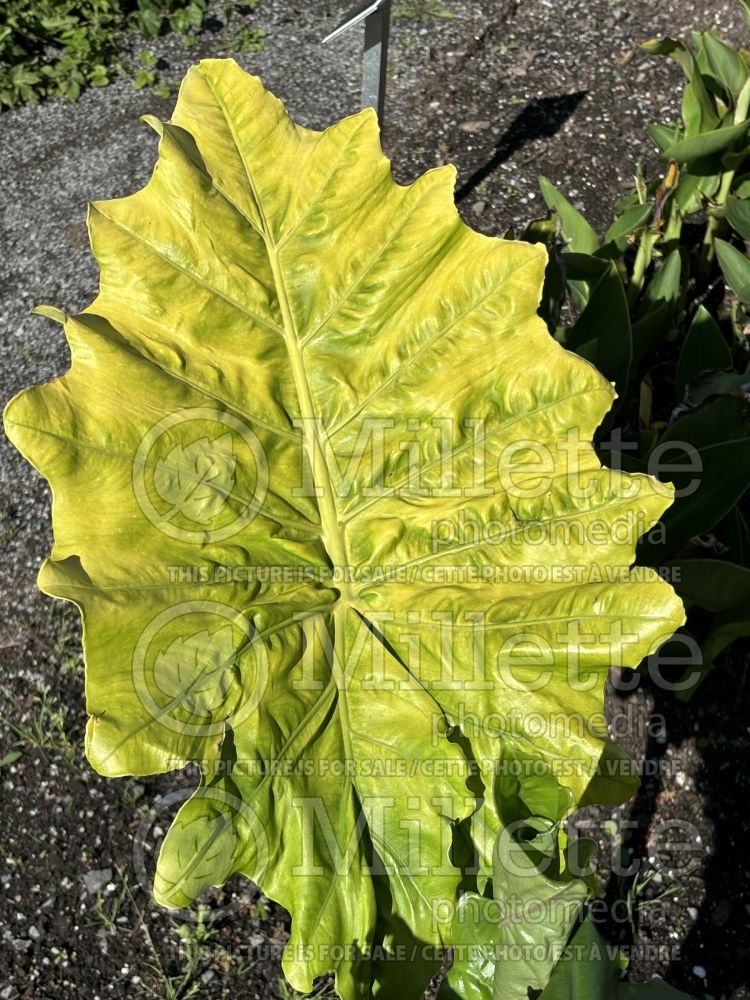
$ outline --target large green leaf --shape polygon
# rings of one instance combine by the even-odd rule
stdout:
[[[568,242],[568,248],[570,252],[594,254],[599,247],[599,240],[594,230],[584,217],[546,177],[540,175],[539,182],[542,195],[548,207],[555,210],[560,218],[562,235]]]
[[[746,198],[730,197],[727,202],[725,211],[727,220],[732,227],[746,240],[750,239],[750,203]]]
[[[495,971],[499,946],[499,934],[505,915],[494,899],[487,898],[472,892],[462,895],[457,905],[452,930],[452,939],[454,951],[451,969],[441,985],[439,1000],[493,1000]]]
[[[569,856],[570,847],[564,834],[559,831],[559,825],[569,805],[558,793],[566,791],[550,773],[535,769],[531,778],[522,779],[517,795],[521,810],[507,808],[514,797],[511,789],[503,788],[508,798],[499,805],[506,825],[495,843],[493,889],[496,902],[506,908],[498,937],[498,957],[493,980],[494,1000],[521,1000],[529,995],[529,989],[543,989],[552,971],[557,951],[570,934],[587,893],[587,886],[582,876],[595,843],[587,840],[575,841],[574,867]],[[521,915],[533,911],[534,920],[524,920]],[[515,837],[510,831],[518,827]]]
[[[653,978],[648,983],[636,984],[621,982],[619,977],[627,966],[627,959],[602,938],[593,922],[588,917],[581,924],[560,961],[555,968],[548,985],[539,1000],[627,1000],[689,1000],[688,995],[670,986],[660,978]]]
[[[647,130],[660,152],[664,152],[673,145],[678,139],[680,132],[677,127],[672,127],[655,123],[647,124]]]
[[[599,248],[600,244],[596,233],[585,218],[548,179],[540,175],[539,180],[540,190],[549,209],[556,212],[560,220],[561,234],[566,243],[563,253],[576,253],[593,255]],[[583,283],[571,279],[569,286],[571,295],[577,308],[583,308],[588,300],[588,287]]]
[[[523,1000],[546,985],[556,958],[568,938],[588,891],[585,877],[594,842],[581,839],[569,845],[560,825],[569,807],[570,793],[555,776],[551,767],[524,752],[512,749],[502,757],[494,790],[502,827],[493,849],[492,900],[472,892],[461,897],[453,923],[454,961],[439,996],[448,1000],[459,996],[465,1000]],[[524,919],[524,914],[534,912],[534,919]]]
[[[641,47],[650,54],[660,54],[670,56],[680,64],[687,78],[687,83],[683,94],[682,115],[688,137],[715,128],[718,123],[716,107],[703,78],[700,64],[704,58],[702,38],[698,38],[699,51],[697,57],[684,41],[665,37],[660,39],[651,39],[641,43]],[[656,141],[661,147],[661,140]]]
[[[728,440],[702,447],[693,445],[688,437],[680,441],[675,430],[673,439],[665,440],[661,455],[665,475],[677,485],[678,495],[676,502],[663,518],[663,534],[659,533],[652,539],[644,539],[639,547],[639,556],[647,565],[655,565],[673,556],[682,544],[692,537],[708,532],[727,515],[747,490],[750,479],[750,439]]]
[[[702,645],[702,662],[698,670],[692,665],[693,683],[677,692],[677,696],[683,700],[689,699],[705,678],[714,661],[724,649],[736,640],[750,635],[750,613],[747,608],[750,597],[750,569],[729,562],[710,559],[685,559],[670,562],[677,590],[687,606],[698,605],[715,614]]]
[[[673,159],[689,165],[719,153],[723,153],[740,140],[744,139],[750,127],[750,120],[734,125],[728,125],[679,140],[662,152],[660,159],[665,160]]]
[[[588,283],[589,292],[584,310],[569,330],[565,343],[567,347],[591,362],[616,388],[617,393],[621,396],[625,393],[633,355],[630,315],[626,296],[620,275],[614,262],[577,254],[568,254],[566,260],[566,272],[569,279]]]
[[[680,249],[676,249],[667,255],[647,286],[643,298],[643,306],[644,312],[649,312],[659,307],[660,303],[665,302],[675,305],[679,297],[681,289],[682,259]]]
[[[449,861],[454,822],[471,814],[485,869],[501,825],[497,802],[470,777],[474,766],[488,789],[505,748],[523,748],[557,773],[572,810],[597,770],[607,733],[585,724],[566,738],[544,720],[600,717],[604,679],[610,663],[634,666],[683,623],[682,607],[670,587],[651,572],[630,570],[637,538],[669,506],[671,490],[651,480],[602,469],[589,442],[612,402],[612,388],[589,364],[563,351],[536,316],[546,256],[543,248],[491,239],[466,228],[453,205],[454,169],[433,170],[406,187],[394,183],[369,110],[318,134],[294,125],[278,101],[231,61],[216,60],[189,70],[171,122],[160,126],[159,162],[147,187],[131,197],[92,205],[89,230],[101,271],[100,292],[89,308],[64,322],[74,360],[65,378],[17,396],[5,413],[8,435],[52,484],[55,546],[39,577],[44,591],[74,601],[82,609],[87,670],[87,757],[103,775],[156,774],[199,760],[204,777],[164,840],[155,881],[158,900],[178,907],[240,870],[292,912],[292,931],[283,966],[294,987],[309,991],[315,976],[333,968],[342,998],[367,997],[376,977],[385,996],[421,996],[431,967],[373,960],[372,948],[413,940],[434,950],[446,942],[461,874]]]
[[[605,243],[621,240],[644,226],[649,221],[653,214],[653,205],[649,202],[637,204],[628,209],[614,221],[608,230],[604,238]]]
[[[658,441],[663,444],[670,441],[699,449],[714,445],[720,445],[730,440],[746,437],[750,429],[750,415],[744,400],[737,395],[720,394],[714,399],[694,410],[690,410],[668,425]]]
[[[632,324],[633,361],[639,361],[662,344],[667,338],[673,328],[673,322],[675,310],[675,303],[673,299],[663,298],[654,304],[649,306],[643,317]]]
[[[750,568],[750,531],[746,520],[741,511],[735,507],[722,524],[722,533],[727,549],[727,558],[736,564]]]
[[[730,243],[718,238],[715,241],[716,255],[726,282],[744,304],[750,303],[750,260]]]
[[[729,368],[732,362],[731,351],[717,323],[705,307],[701,305],[696,312],[684,341],[678,360],[676,378],[676,391],[678,401],[682,401],[685,389],[703,370]]]
[[[710,31],[703,34],[703,43],[708,61],[715,76],[726,88],[735,100],[748,79],[748,71],[740,55],[735,49],[728,46],[716,35]]]

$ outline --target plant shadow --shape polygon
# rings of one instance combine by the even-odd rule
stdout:
[[[589,91],[580,91],[569,94],[542,98],[528,102],[516,116],[497,142],[494,152],[489,159],[470,176],[457,192],[455,201],[460,202],[468,196],[501,164],[528,143],[539,138],[549,138],[555,135],[562,126],[573,114],[581,102],[587,95]]]

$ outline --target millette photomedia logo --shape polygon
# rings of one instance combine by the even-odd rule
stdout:
[[[261,637],[247,617],[233,607],[214,601],[188,601],[166,609],[152,619],[140,634],[133,653],[133,683],[139,699],[151,718],[161,726],[182,736],[209,739],[223,737],[227,719],[235,729],[255,711],[266,689],[268,674],[267,652]]]
[[[268,467],[264,451],[258,438],[248,424],[234,415],[213,407],[196,407],[179,410],[164,417],[151,427],[141,440],[133,462],[132,481],[136,499],[143,513],[158,530],[177,540],[198,544],[221,541],[236,535],[257,515],[264,501],[268,486]]]

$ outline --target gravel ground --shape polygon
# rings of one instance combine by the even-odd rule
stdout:
[[[131,845],[156,840],[171,806],[159,797],[195,780],[175,775],[141,781],[102,781],[82,761],[83,693],[77,617],[37,593],[35,575],[51,544],[47,489],[3,438],[0,442],[0,539],[3,544],[2,576],[0,797],[0,884],[0,999],[29,998],[169,995],[167,983],[181,996],[279,997],[278,955],[286,933],[285,916],[237,880],[211,901],[220,918],[206,926],[154,909],[147,896],[148,849],[139,861]],[[655,166],[644,124],[675,118],[679,79],[675,67],[635,51],[637,39],[715,25],[733,42],[745,37],[742,16],[732,3],[691,0],[674,3],[645,0],[498,0],[486,3],[444,0],[451,19],[421,14],[394,19],[384,146],[402,182],[440,162],[457,164],[459,205],[468,223],[498,235],[542,212],[535,180],[540,172],[559,184],[600,230],[610,221],[609,205],[628,183],[638,161]],[[691,822],[699,837],[695,869],[687,873],[666,863],[639,894],[631,881],[609,878],[607,900],[631,900],[629,918],[604,920],[610,937],[631,948],[633,979],[659,972],[698,998],[748,998],[748,874],[738,853],[748,830],[739,819],[747,793],[748,733],[737,707],[745,665],[730,659],[697,707],[686,710],[646,687],[609,696],[613,727],[624,716],[631,720],[618,734],[636,756],[655,762],[657,773],[623,814],[585,813],[603,847],[603,870],[608,871],[613,847],[645,860],[659,852],[653,839],[670,819]],[[67,368],[67,351],[58,326],[27,314],[34,304],[53,303],[71,313],[92,299],[98,278],[85,231],[85,202],[128,194],[145,183],[155,156],[155,137],[137,121],[145,111],[167,118],[172,103],[122,82],[85,93],[77,105],[53,101],[0,114],[0,403],[25,386],[55,377]],[[357,109],[359,30],[323,48],[319,42],[348,4],[260,0],[251,22],[268,32],[262,52],[236,57],[279,95],[300,123],[318,128]],[[199,56],[225,55],[220,34],[206,33],[188,54],[176,37],[158,41],[164,79],[176,81]],[[4,752],[18,750],[19,758],[3,762]]]

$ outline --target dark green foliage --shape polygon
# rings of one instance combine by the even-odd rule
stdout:
[[[648,128],[665,164],[662,176],[649,182],[636,176],[634,189],[616,202],[613,222],[602,240],[566,198],[543,177],[539,183],[551,215],[528,226],[523,238],[547,244],[550,255],[541,310],[552,334],[570,349],[591,361],[617,387],[619,400],[598,435],[602,461],[632,472],[649,472],[677,486],[679,496],[663,518],[663,530],[651,532],[639,545],[639,562],[670,569],[673,584],[690,609],[688,629],[702,650],[703,664],[683,691],[685,697],[695,690],[714,658],[735,640],[750,636],[750,616],[739,593],[716,604],[715,593],[733,589],[725,582],[750,576],[750,542],[748,496],[750,477],[750,266],[746,242],[750,238],[750,53],[729,48],[714,32],[693,33],[689,42],[661,38],[644,43],[646,51],[675,58],[687,76],[680,123],[654,124]]]
[[[106,86],[113,77],[123,73],[132,76],[134,87],[156,86],[157,93],[166,96],[171,91],[157,69],[158,57],[149,51],[142,52],[135,68],[123,59],[129,33],[138,33],[143,38],[154,41],[168,32],[180,33],[186,46],[195,44],[206,20],[208,0],[3,0],[0,10],[0,109],[54,95],[76,100],[84,87]],[[225,5],[223,15],[228,43],[238,51],[257,51],[262,45],[265,32],[238,22],[238,17],[252,9],[258,0],[247,0],[243,3]]]

